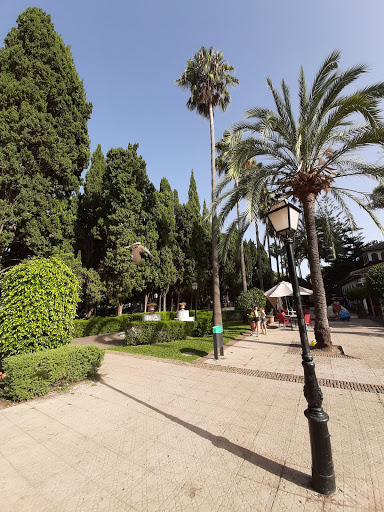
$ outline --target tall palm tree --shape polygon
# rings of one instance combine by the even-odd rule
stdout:
[[[234,128],[242,133],[252,132],[253,136],[243,139],[236,149],[234,158],[240,161],[254,157],[262,157],[265,164],[246,185],[248,189],[258,186],[267,176],[275,189],[299,201],[303,208],[308,244],[308,256],[314,295],[316,321],[315,334],[319,347],[330,347],[332,343],[327,316],[327,306],[321,270],[315,220],[315,200],[321,194],[328,193],[342,206],[346,214],[350,215],[345,199],[352,199],[369,213],[378,224],[372,210],[358,193],[341,187],[339,177],[366,176],[383,183],[383,166],[366,162],[356,157],[356,151],[371,145],[384,143],[384,132],[378,104],[384,96],[384,83],[378,83],[358,90],[351,94],[346,94],[345,89],[366,72],[366,65],[357,65],[343,72],[338,69],[340,53],[336,50],[327,57],[317,73],[311,88],[307,89],[304,72],[301,68],[299,80],[299,108],[297,121],[292,111],[289,90],[283,79],[281,86],[282,95],[273,86],[271,80],[267,79],[277,111],[258,107],[249,110],[245,116],[252,121],[241,122]],[[358,116],[362,118],[360,124],[356,122]]]
[[[178,86],[190,90],[190,96],[187,103],[188,110],[195,110],[202,116],[209,119],[210,123],[211,155],[211,186],[212,204],[215,203],[216,176],[215,161],[214,110],[218,106],[225,112],[230,102],[230,96],[227,89],[229,85],[233,86],[238,83],[238,79],[231,74],[234,70],[223,57],[222,51],[215,51],[213,47],[207,49],[202,46],[192,59],[187,61],[187,66],[180,78],[175,81]],[[222,325],[220,297],[219,272],[217,238],[217,216],[213,211],[212,222],[212,263],[213,285],[213,319],[214,325]]]
[[[219,176],[224,173],[228,176],[233,177],[233,171],[231,166],[230,153],[231,149],[241,140],[241,134],[233,134],[233,132],[225,131],[221,140],[216,145],[216,149],[219,151],[219,155],[216,159],[216,166]],[[237,227],[239,239],[240,260],[241,266],[242,284],[243,292],[247,292],[247,284],[245,264],[244,254],[243,237],[240,230],[240,218],[241,212],[240,205],[240,201],[237,201],[236,207],[237,211]],[[236,188],[238,185],[238,176],[236,172],[234,176]]]

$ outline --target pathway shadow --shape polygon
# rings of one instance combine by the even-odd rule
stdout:
[[[100,382],[111,389],[142,405],[152,410],[179,425],[193,432],[201,437],[210,441],[215,447],[223,449],[269,472],[294,484],[304,488],[310,488],[309,482],[310,478],[307,474],[276,462],[230,441],[226,438],[221,436],[217,436],[197,426],[187,422],[179,418],[157,408],[109,384],[102,378]]]

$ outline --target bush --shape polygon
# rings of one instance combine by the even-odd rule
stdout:
[[[104,334],[112,332],[120,332],[124,331],[126,326],[127,322],[131,320],[132,315],[126,314],[120,316],[114,317],[94,317],[89,320],[75,320],[74,322],[75,330],[74,334],[74,338],[80,338],[82,337],[100,334]]]
[[[104,357],[104,350],[94,346],[67,346],[54,349],[7,357],[2,362],[3,371],[6,373],[6,377],[0,381],[2,386],[1,395],[14,401],[20,401],[46,394],[53,388],[94,376]]]
[[[228,310],[224,309],[223,311],[222,309],[222,318],[223,322],[230,322],[242,320],[243,317],[243,313],[239,310]]]
[[[0,306],[0,358],[27,352],[32,352],[46,348],[54,348],[70,342],[73,332],[73,325],[78,299],[78,282],[72,271],[57,257],[47,259],[34,259],[16,266],[4,274],[1,281],[2,291]]]
[[[157,321],[153,322],[148,321],[144,322],[129,322],[127,325],[125,340],[127,345],[139,345],[146,344],[163,343],[171,341],[185,339],[187,334],[188,327],[192,330],[193,326],[186,325],[196,323],[194,322],[189,322],[169,321],[170,322]]]
[[[384,302],[384,264],[379,264],[372,266],[366,274],[366,286],[369,293],[374,297],[378,299],[381,303]]]
[[[246,292],[242,292],[237,299],[237,307],[243,315],[243,319],[247,320],[248,316],[252,313],[254,306],[261,307],[265,307],[266,302],[266,298],[263,291],[254,287]]]

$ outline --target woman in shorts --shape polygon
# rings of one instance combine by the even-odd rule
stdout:
[[[260,319],[261,321],[260,325],[261,333],[267,335],[267,323],[266,314],[264,308],[260,307],[259,309]]]

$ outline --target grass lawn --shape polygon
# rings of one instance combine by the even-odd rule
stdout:
[[[176,359],[186,361],[191,361],[197,359],[206,355],[213,350],[213,334],[200,338],[195,338],[189,337],[184,340],[179,340],[167,343],[162,343],[150,345],[131,346],[121,347],[113,347],[108,350],[112,350],[170,359]],[[241,322],[224,322],[223,344],[226,344],[240,335],[244,332],[250,330],[249,325]],[[194,355],[185,355],[186,352]]]

